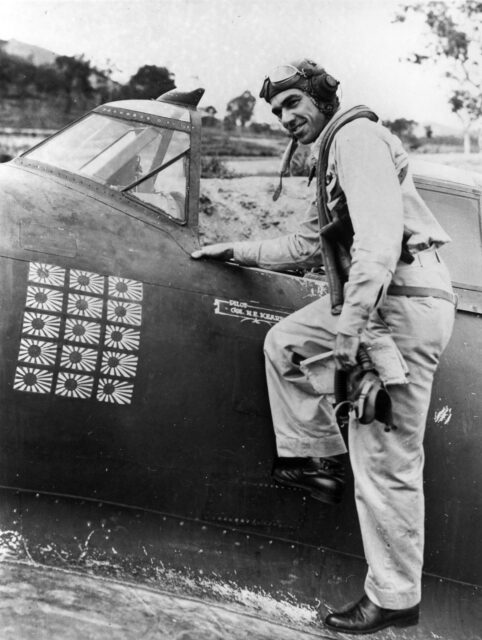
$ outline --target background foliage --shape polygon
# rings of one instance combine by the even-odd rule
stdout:
[[[444,80],[447,92],[447,99],[453,112],[459,116],[464,130],[465,151],[470,152],[470,131],[477,128],[482,138],[482,97],[481,89],[482,77],[482,2],[475,0],[431,0],[427,2],[413,2],[402,6],[395,17],[396,22],[406,23],[421,19],[425,26],[420,50],[412,52],[407,59],[414,64],[431,66]]]

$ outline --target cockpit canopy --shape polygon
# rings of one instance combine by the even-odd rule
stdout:
[[[122,101],[104,105],[25,154],[27,160],[40,162],[84,177],[123,193],[148,205],[179,221],[186,220],[186,198],[189,170],[191,139],[190,111],[181,106],[161,103],[157,101]]]

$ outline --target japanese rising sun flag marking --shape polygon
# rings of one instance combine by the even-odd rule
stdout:
[[[55,343],[42,341],[37,339],[27,338],[21,341],[19,352],[19,360],[27,362],[31,364],[48,365],[54,364],[57,352],[57,346]]]
[[[60,312],[62,309],[63,296],[62,292],[49,288],[38,286],[31,286],[27,291],[27,297],[26,306],[29,307],[40,310],[55,312]]]
[[[54,394],[65,398],[96,401],[126,405],[132,402],[138,365],[142,316],[143,286],[141,282],[117,276],[108,276],[80,269],[70,269],[46,263],[33,262],[29,264],[25,303],[18,354],[18,362],[13,383],[15,391],[43,394]]]
[[[120,327],[120,326],[108,323],[106,327],[105,338],[105,345],[110,348],[135,351],[139,348],[140,338],[140,330],[127,327]]]
[[[132,354],[126,354],[110,351],[106,351],[103,354],[101,373],[105,374],[128,377],[135,376],[138,358]]]
[[[140,325],[142,317],[142,308],[140,304],[131,303],[119,300],[109,300],[107,304],[107,316],[109,321],[123,323],[123,324]]]
[[[105,278],[101,275],[90,272],[77,270],[72,270],[70,273],[70,288],[76,290],[98,294],[103,294],[105,285]]]
[[[89,376],[61,371],[58,376],[55,393],[64,397],[77,398],[90,398],[92,393],[94,378]]]
[[[49,393],[51,390],[53,375],[51,371],[29,367],[18,366],[16,371],[14,383],[14,389],[22,391],[28,391],[36,393]]]
[[[101,401],[122,404],[128,404],[131,402],[133,391],[133,385],[127,382],[106,378],[102,378],[99,382],[97,395],[97,399]]]
[[[23,320],[22,333],[38,337],[55,339],[59,337],[60,323],[60,317],[55,315],[49,315],[31,311],[25,311]]]
[[[66,341],[74,342],[98,345],[99,343],[102,325],[99,323],[93,322],[78,318],[67,318],[66,320],[64,337]]]
[[[68,369],[95,372],[96,365],[98,357],[98,351],[93,349],[86,348],[74,345],[68,345],[64,344],[62,350],[60,366]]]
[[[143,289],[141,283],[135,281],[112,276],[109,279],[109,296],[116,298],[122,298],[135,301],[138,301],[142,300]]]
[[[65,278],[65,269],[52,265],[40,263],[30,263],[29,268],[29,281],[46,285],[63,287]]]
[[[103,307],[103,299],[101,298],[74,293],[74,294],[69,295],[67,312],[71,314],[95,318],[101,318]]]

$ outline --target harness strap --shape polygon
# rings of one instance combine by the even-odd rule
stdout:
[[[333,220],[333,216],[328,207],[328,196],[325,183],[328,165],[329,151],[334,138],[340,128],[356,119],[364,117],[374,121],[378,121],[378,116],[365,106],[359,105],[338,116],[336,114],[326,127],[322,135],[317,166],[317,182],[318,206],[321,247],[325,271],[330,291],[332,314],[337,315],[341,313],[344,299],[343,292],[344,284],[348,278],[348,273],[351,262],[349,248],[337,242],[330,242],[326,236],[320,231]]]
[[[404,285],[389,285],[386,295],[416,297],[431,297],[440,298],[448,301],[455,305],[456,305],[457,299],[456,295],[439,288],[423,287]]]

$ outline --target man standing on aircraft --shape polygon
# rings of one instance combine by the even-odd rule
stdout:
[[[418,622],[424,545],[423,439],[434,373],[453,329],[454,301],[449,275],[436,249],[450,240],[415,190],[406,154],[399,140],[380,124],[376,115],[365,107],[341,110],[337,93],[338,82],[316,63],[306,60],[275,68],[265,79],[260,96],[270,103],[272,110],[296,142],[313,145],[318,179],[317,199],[309,207],[307,220],[296,233],[271,240],[225,243],[208,246],[193,253],[194,258],[208,257],[279,270],[324,265],[331,292],[279,322],[268,333],[265,344],[267,382],[278,453],[273,475],[278,482],[307,489],[317,499],[334,503],[340,499],[345,479],[340,458],[346,451],[329,395],[316,392],[300,365],[307,358],[332,351],[337,370],[349,371],[356,365],[360,344],[369,344],[379,335],[391,336],[408,377],[387,385],[392,405],[394,429],[387,431],[375,420],[371,425],[361,424],[352,414],[349,431],[349,453],[354,476],[356,503],[368,568],[363,598],[345,611],[331,613],[324,623],[332,629],[353,634],[374,632],[389,626],[406,626]]]

